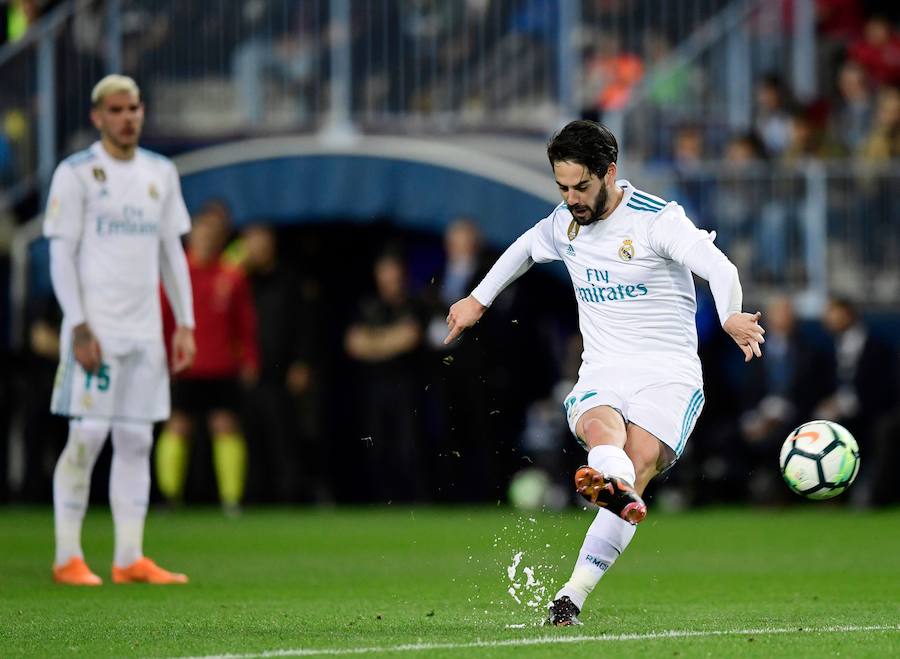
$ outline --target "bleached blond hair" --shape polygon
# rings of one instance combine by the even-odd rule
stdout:
[[[110,74],[101,79],[94,87],[91,93],[91,101],[93,107],[97,107],[109,95],[121,92],[129,92],[140,98],[140,91],[136,82],[130,77],[117,74]]]

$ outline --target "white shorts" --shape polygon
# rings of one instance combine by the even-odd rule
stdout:
[[[101,418],[117,421],[152,422],[166,420],[170,414],[170,392],[166,352],[162,341],[150,341],[98,336],[102,357],[102,366],[94,373],[87,373],[75,359],[71,344],[71,330],[64,328],[61,334],[60,361],[55,380],[51,404],[51,413],[69,417]]]
[[[624,373],[622,368],[593,367],[582,369],[575,387],[566,398],[564,403],[570,430],[577,440],[584,445],[583,440],[577,436],[576,429],[578,421],[585,412],[599,406],[609,406],[620,412],[627,423],[632,423],[650,432],[674,451],[677,459],[682,453],[704,404],[704,396],[701,383],[691,382],[691,378],[679,379],[672,374],[657,370],[630,370]]]

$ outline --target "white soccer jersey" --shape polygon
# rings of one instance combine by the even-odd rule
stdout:
[[[616,183],[625,191],[619,206],[606,219],[587,226],[578,226],[564,203],[520,237],[507,253],[511,255],[503,265],[504,255],[489,275],[472,293],[481,304],[489,305],[506,284],[532,262],[564,261],[571,277],[578,306],[580,327],[584,340],[583,367],[620,367],[623,374],[634,368],[661,370],[682,381],[702,383],[702,373],[697,351],[695,288],[691,272],[681,261],[698,241],[712,239],[708,232],[697,228],[686,216],[681,206],[635,189],[628,181],[621,180]]]
[[[80,242],[77,264],[85,317],[97,335],[148,340],[161,340],[159,244],[161,240],[185,234],[190,230],[190,218],[182,197],[178,174],[171,160],[139,148],[131,161],[114,160],[97,141],[89,149],[75,154],[61,163],[54,172],[44,224],[44,235],[50,238],[63,238]]]

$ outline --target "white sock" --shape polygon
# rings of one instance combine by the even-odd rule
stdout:
[[[563,596],[567,596],[582,611],[586,599],[602,577],[628,545],[633,537],[637,528],[605,509],[600,509],[588,530],[571,577],[553,599],[558,599]]]
[[[62,566],[74,557],[83,558],[81,543],[81,534],[82,524],[89,500],[91,475],[96,460],[101,451],[109,432],[109,422],[97,420],[71,420],[69,426],[69,433],[67,443],[60,456],[54,471],[53,484],[55,535],[55,565]]]
[[[625,481],[630,485],[634,485],[636,476],[634,465],[623,449],[612,445],[597,445],[588,452],[588,465],[594,469],[608,476],[615,476]]]
[[[148,423],[130,423],[118,422],[113,424],[112,437],[114,453],[111,466],[109,495],[115,529],[115,545],[114,564],[118,567],[127,567],[143,556],[143,534],[148,505],[150,486],[150,457],[152,442],[152,426]]]

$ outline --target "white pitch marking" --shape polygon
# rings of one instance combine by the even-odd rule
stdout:
[[[377,647],[307,649],[303,648],[276,650],[252,653],[209,655],[198,657],[182,657],[178,659],[252,659],[274,657],[294,657],[352,655],[391,652],[418,652],[436,650],[448,650],[520,646],[567,644],[590,642],[615,642],[638,641],[672,638],[690,638],[723,636],[828,633],[875,632],[884,631],[900,631],[900,625],[871,625],[869,626],[832,626],[813,628],[773,628],[695,631],[687,630],[674,630],[659,632],[610,635],[578,636],[547,636],[532,638],[510,639],[461,643],[422,643]]]

